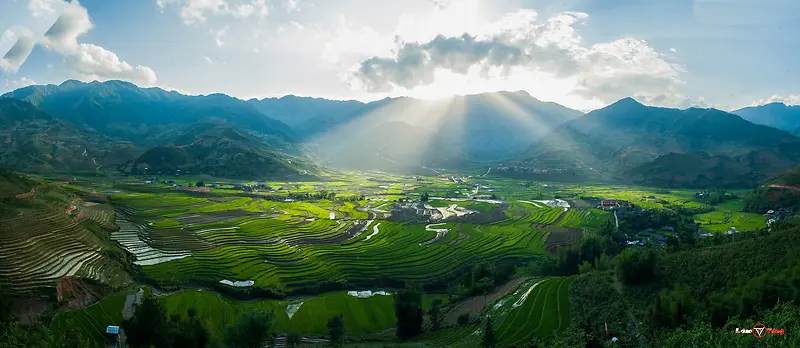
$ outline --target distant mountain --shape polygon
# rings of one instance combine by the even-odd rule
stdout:
[[[27,102],[14,99],[0,99],[0,137],[4,143],[0,150],[0,166],[10,167],[16,170],[29,172],[48,171],[93,171],[118,165],[138,154],[138,150],[132,144],[116,140],[58,119]]]
[[[247,102],[268,117],[278,120],[286,124],[297,134],[303,138],[307,138],[326,131],[342,122],[345,122],[356,113],[367,108],[367,104],[352,100],[345,101],[287,95],[279,98],[250,99]]]
[[[682,185],[696,181],[699,186],[707,179],[718,177],[714,171],[739,168],[729,173],[734,182],[739,175],[750,178],[749,170],[756,171],[751,178],[762,178],[787,168],[800,160],[800,139],[787,132],[749,122],[738,116],[714,109],[691,108],[684,110],[645,106],[630,98],[626,98],[560,126],[531,147],[525,157],[516,163],[521,167],[544,169],[554,168],[586,171],[586,175],[597,175],[592,172],[598,170],[607,174],[604,178],[615,177],[631,176],[641,182],[658,183],[663,186]],[[641,178],[648,173],[658,174],[658,177]],[[705,168],[711,172],[702,172],[701,168]],[[694,163],[695,168],[687,168]]]
[[[111,137],[119,138],[141,145],[157,145],[156,136],[165,130],[202,120],[218,120],[241,128],[269,136],[274,145],[291,148],[298,139],[286,124],[266,116],[244,101],[221,94],[216,94],[205,96],[189,96],[156,88],[140,88],[128,82],[114,81],[86,83],[70,80],[58,85],[33,85],[7,93],[3,97],[26,101],[61,119]]]
[[[751,193],[746,196],[744,202],[744,210],[763,214],[770,210],[786,210],[796,213],[800,212],[800,166],[782,172],[767,181]]]
[[[660,156],[653,161],[645,163],[625,172],[624,179],[630,182],[647,186],[678,188],[744,188],[757,186],[771,175],[793,165],[795,162],[785,160],[773,152],[767,150],[763,150],[732,157],[721,155],[713,155],[703,152],[693,152],[682,154],[672,153]]]
[[[523,92],[498,92],[464,96],[458,96],[443,100],[423,100],[404,97],[400,98],[389,98],[366,104],[360,108],[351,103],[340,109],[350,113],[344,114],[332,113],[317,117],[309,118],[305,123],[326,125],[315,133],[302,135],[306,140],[308,147],[321,159],[330,164],[353,168],[354,161],[361,163],[355,167],[369,166],[382,168],[388,162],[395,163],[392,167],[406,165],[414,167],[430,166],[449,167],[459,167],[482,161],[493,161],[514,156],[528,147],[532,142],[551,131],[555,127],[584,114],[554,103],[542,102]]]
[[[772,103],[759,106],[747,107],[731,112],[751,122],[758,124],[765,125],[795,133],[800,135],[800,106],[790,106],[780,102],[776,103]]]
[[[204,174],[219,177],[257,179],[304,175],[314,173],[313,166],[305,160],[287,155],[269,146],[264,140],[233,126],[202,122],[189,125],[163,145],[150,148],[140,156],[120,166],[120,172],[135,174]]]

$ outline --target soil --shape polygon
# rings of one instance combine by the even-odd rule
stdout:
[[[67,307],[72,309],[85,307],[100,300],[102,297],[102,289],[98,286],[87,282],[79,278],[70,276],[62,278],[57,282],[56,293],[58,302],[66,305]]]
[[[490,294],[485,297],[483,296],[478,296],[472,297],[462,302],[446,313],[442,322],[442,326],[457,325],[457,318],[464,313],[470,313],[471,318],[477,315],[485,308],[484,304],[490,304],[494,301],[513,292],[524,282],[530,278],[527,277],[522,277],[516,278],[497,288]]]

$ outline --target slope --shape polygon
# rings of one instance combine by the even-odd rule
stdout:
[[[0,149],[0,165],[23,171],[95,171],[104,167],[113,167],[134,156],[138,151],[132,144],[115,140],[60,120],[24,101],[9,98],[0,100],[0,135],[3,139],[3,145]]]
[[[124,265],[126,256],[121,249],[107,240],[107,232],[116,228],[113,208],[97,194],[93,202],[86,202],[72,189],[66,187],[61,183],[40,183],[20,174],[0,169],[0,246],[0,287],[18,296],[55,295],[56,283],[65,276],[79,276],[112,286],[121,286],[131,282]],[[30,189],[24,193],[18,193]]]
[[[120,171],[133,174],[145,174],[174,173],[178,171],[185,173],[206,174],[216,177],[243,178],[256,178],[275,177],[307,173],[314,168],[304,160],[284,154],[267,145],[266,141],[233,126],[209,122],[201,122],[192,124],[178,132],[172,133],[172,137],[164,145],[153,147],[134,159],[119,167]]]
[[[546,134],[556,126],[580,116],[580,112],[552,103],[541,102],[524,92],[498,92],[455,97],[441,100],[424,100],[409,98],[390,98],[370,103],[348,115],[331,115],[313,118],[307,121],[330,125],[330,119],[335,119],[335,126],[322,133],[313,134],[307,137],[310,148],[322,159],[331,164],[348,167],[353,164],[348,158],[359,157],[371,165],[386,165],[379,157],[390,157],[393,161],[416,166],[434,166],[453,167],[466,166],[476,162],[497,160],[515,155],[529,146],[532,141]]]
[[[296,142],[296,137],[284,123],[265,116],[252,106],[241,100],[220,94],[214,94],[206,96],[186,96],[173,91],[166,91],[159,88],[140,88],[128,82],[114,81],[86,83],[70,80],[58,85],[33,85],[7,93],[3,97],[24,100],[65,121],[97,131],[105,135],[130,141],[137,144],[150,146],[157,145],[154,137],[164,131],[184,124],[206,119],[214,119],[269,136],[275,144],[281,143],[289,147]]]
[[[758,106],[746,107],[731,112],[753,123],[770,126],[776,128],[792,132],[800,131],[800,106],[794,105],[788,105],[778,102]]]
[[[786,132],[766,126],[753,124],[735,115],[713,109],[692,108],[684,110],[644,106],[629,97],[560,126],[530,148],[520,163],[532,167],[558,168],[599,169],[616,174],[632,170],[631,175],[638,176],[657,171],[680,169],[675,173],[663,173],[664,175],[696,177],[705,173],[688,173],[687,169],[696,171],[700,168],[686,168],[686,165],[697,165],[696,160],[726,162],[731,165],[708,163],[698,167],[717,168],[737,168],[730,174],[747,176],[750,171],[755,171],[755,177],[763,178],[788,168],[800,158],[800,139]],[[680,154],[691,154],[691,156],[667,156],[648,166],[638,167],[669,153]],[[713,156],[700,155],[701,151]],[[716,175],[705,174],[708,179]]]

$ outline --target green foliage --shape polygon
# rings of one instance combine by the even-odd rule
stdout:
[[[208,345],[210,338],[207,330],[201,320],[197,315],[197,310],[191,307],[187,312],[187,319],[183,320],[178,314],[173,314],[170,320],[170,334],[173,347],[203,348]]]
[[[457,324],[460,326],[464,326],[470,323],[471,319],[470,314],[469,312],[467,312],[460,314],[457,318]]]
[[[202,181],[197,181],[195,185],[197,187],[204,187],[205,185],[204,181],[200,180]]]
[[[123,321],[120,325],[128,337],[127,342],[132,348],[153,346],[160,347],[170,347],[170,326],[167,317],[166,307],[152,295],[148,294],[143,297],[141,302],[134,307],[134,313],[132,317]]]
[[[652,248],[645,251],[640,251],[633,249],[627,249],[614,258],[614,262],[615,270],[618,280],[624,284],[639,284],[648,282],[654,278],[654,272],[656,264],[656,253]]]
[[[420,199],[423,202],[427,202],[429,200],[429,196],[428,192],[425,192],[421,194]]]
[[[231,348],[259,348],[264,346],[265,344],[273,341],[275,336],[274,331],[275,322],[273,311],[258,310],[254,310],[244,314],[237,322],[227,328],[225,339],[226,345]]]
[[[592,272],[594,269],[593,265],[587,261],[585,261],[581,264],[580,264],[578,268],[579,274],[583,274]]]
[[[399,291],[394,295],[395,301],[395,311],[397,322],[396,336],[402,340],[407,340],[422,333],[423,314],[424,312],[422,308],[421,294],[413,284],[409,284],[405,289]]]
[[[652,326],[674,329],[683,326],[701,306],[694,297],[691,289],[685,284],[678,284],[671,290],[663,290],[657,297],[650,311],[650,322]]]
[[[601,254],[599,258],[595,259],[594,263],[595,267],[598,271],[606,271],[611,269],[611,262],[608,257],[609,256],[604,253],[602,254]]]
[[[333,317],[328,320],[327,325],[329,332],[330,341],[333,346],[338,347],[343,346],[345,337],[344,322],[344,315],[341,313]]]
[[[432,301],[430,309],[428,313],[431,324],[431,331],[435,331],[439,330],[442,320],[441,313],[443,302],[441,298],[437,298]]]
[[[497,339],[496,339],[492,325],[491,317],[487,317],[485,327],[484,325],[482,340],[482,344],[484,348],[492,348],[496,347],[497,343]]]
[[[286,341],[287,345],[291,348],[293,348],[302,343],[302,336],[297,332],[292,332],[287,335],[287,339]]]

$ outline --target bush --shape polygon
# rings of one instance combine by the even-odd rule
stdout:
[[[471,320],[470,314],[471,313],[467,312],[459,315],[457,319],[457,323],[459,326],[463,326],[469,324]]]
[[[654,278],[654,272],[656,261],[655,251],[651,249],[644,251],[638,251],[634,249],[627,249],[616,257],[614,260],[616,275],[619,281],[626,285],[633,284],[639,284],[648,282]]]

